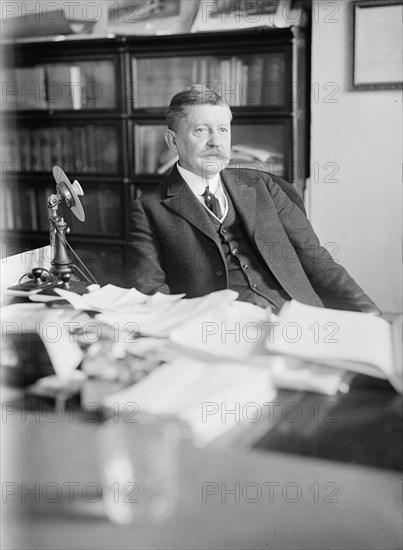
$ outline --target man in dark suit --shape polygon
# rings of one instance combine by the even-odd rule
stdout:
[[[238,291],[239,299],[264,307],[271,306],[276,313],[286,301],[293,298],[310,305],[340,308],[379,314],[378,308],[349,275],[320,244],[306,216],[302,201],[291,185],[279,178],[260,171],[227,167],[230,158],[232,114],[228,105],[220,95],[201,86],[193,86],[174,96],[168,109],[166,141],[169,148],[178,154],[179,160],[164,183],[146,193],[132,203],[131,218],[132,230],[129,244],[128,283],[144,293],[185,293],[188,298],[227,288]]]

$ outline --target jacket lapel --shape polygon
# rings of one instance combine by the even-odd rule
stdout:
[[[239,180],[239,173],[233,172],[225,169],[222,173],[229,193],[249,235],[260,248],[261,243],[265,243],[270,242],[270,238],[278,240],[284,232],[283,228],[278,218],[277,212],[272,201],[268,200],[268,193],[262,193],[260,188],[248,185]],[[260,251],[265,255],[264,251]]]
[[[168,179],[167,194],[167,198],[162,201],[166,206],[188,221],[191,224],[218,244],[220,243],[218,236],[211,221],[209,214],[199,202],[193,193],[179,173],[175,165]]]
[[[221,174],[228,192],[231,197],[232,201],[240,216],[249,235],[253,238],[254,236],[256,224],[256,190],[239,180],[239,172],[224,170]]]

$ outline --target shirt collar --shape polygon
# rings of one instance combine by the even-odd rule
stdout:
[[[211,193],[215,194],[220,186],[221,184],[221,179],[219,173],[215,174],[212,178],[207,180],[188,170],[181,167],[177,162],[177,168],[179,173],[191,189],[195,195],[201,196],[204,192],[207,185],[208,185]]]

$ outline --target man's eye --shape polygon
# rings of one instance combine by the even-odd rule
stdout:
[[[196,134],[202,134],[206,132],[208,130],[205,128],[198,128],[195,130]]]
[[[224,134],[229,132],[228,128],[224,127],[222,128],[220,128],[220,132]]]

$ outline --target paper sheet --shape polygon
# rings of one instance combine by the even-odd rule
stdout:
[[[231,360],[267,363],[268,353],[264,346],[269,319],[274,319],[270,309],[265,310],[257,306],[243,302],[231,302],[196,315],[188,322],[174,328],[169,335],[171,342],[179,348],[224,360]]]
[[[266,340],[266,350],[276,353],[291,355],[320,363],[382,378],[391,378],[394,372],[391,327],[389,323],[382,318],[358,312],[320,308],[303,304],[294,299],[284,305],[280,312],[277,326],[273,326],[271,334]]]
[[[298,360],[281,356],[276,356],[271,358],[271,374],[273,383],[276,387],[280,388],[310,391],[321,393],[327,395],[336,395],[346,379],[346,371],[342,369],[316,364],[303,362]],[[348,392],[347,384],[346,388]]]
[[[44,304],[32,303],[22,303],[6,306],[1,309],[2,327],[2,333],[3,339],[13,334],[35,333],[39,335],[45,347],[56,374],[59,378],[69,379],[74,371],[79,365],[83,358],[83,353],[78,344],[69,332],[70,324],[76,315],[74,311],[48,309]]]
[[[81,296],[69,291],[61,289],[56,289],[56,292],[64,299],[71,303],[74,308],[84,310],[106,312],[137,311],[147,311],[156,306],[168,306],[172,303],[181,299],[185,294],[173,295],[167,295],[159,293],[152,296],[145,295],[134,288],[129,289],[116,286],[117,285],[107,284],[99,289],[87,294]]]
[[[236,292],[229,290],[224,290],[209,294],[200,298],[186,299],[179,299],[173,303],[161,297],[155,306],[149,305],[145,306],[141,305],[123,311],[107,312],[97,315],[96,318],[109,325],[119,326],[122,331],[126,326],[130,330],[135,330],[144,335],[158,337],[167,337],[172,329],[183,324],[187,324],[190,320],[199,315],[203,315],[207,318],[214,309],[223,307],[227,304],[234,302],[238,295]]]
[[[276,393],[270,381],[270,375],[267,369],[244,364],[233,365],[218,362],[207,364],[187,356],[178,357],[171,363],[160,367],[135,385],[104,398],[104,406],[124,411],[126,406],[136,404],[140,413],[147,413],[159,415],[173,415],[187,422],[191,427],[197,442],[207,444],[245,421],[254,421],[253,414],[260,414],[266,403],[275,398]],[[254,403],[253,410],[249,410],[251,403]]]

